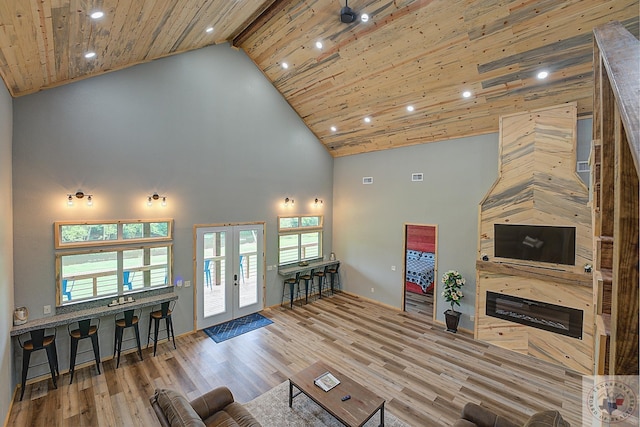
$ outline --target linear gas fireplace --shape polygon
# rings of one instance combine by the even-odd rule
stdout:
[[[576,309],[518,297],[514,296],[487,291],[486,315],[541,329],[576,338],[582,339],[583,311]]]

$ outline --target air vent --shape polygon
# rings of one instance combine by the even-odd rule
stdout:
[[[589,172],[590,170],[589,164],[588,161],[578,161],[577,164],[577,172]]]
[[[423,173],[412,173],[411,177],[411,181],[414,182],[422,182],[423,180]]]
[[[373,177],[363,177],[362,179],[362,183],[366,185],[369,184],[373,184]]]

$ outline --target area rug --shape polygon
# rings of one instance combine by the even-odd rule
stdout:
[[[253,313],[253,314],[239,318],[217,325],[204,329],[204,332],[217,343],[219,343],[270,324],[274,322],[258,313]]]
[[[258,421],[264,427],[325,427],[339,427],[343,425],[302,393],[294,398],[292,408],[288,407],[289,382],[286,381],[249,402],[243,405]],[[385,427],[409,427],[409,425],[400,420],[385,408]],[[379,426],[380,418],[378,412],[364,426],[369,427]]]

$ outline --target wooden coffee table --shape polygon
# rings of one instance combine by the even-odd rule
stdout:
[[[292,407],[293,398],[302,393],[306,395],[344,425],[349,427],[362,426],[379,411],[380,415],[380,426],[384,427],[384,406],[385,400],[365,388],[336,369],[321,362],[317,362],[302,371],[292,376],[289,380],[289,407]],[[326,392],[314,384],[314,380],[327,371],[332,373],[341,383]],[[352,396],[349,400],[341,401],[346,394]],[[294,387],[298,389],[298,394],[293,392]]]

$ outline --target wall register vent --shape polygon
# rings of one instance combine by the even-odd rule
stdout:
[[[588,161],[578,161],[577,164],[577,172],[581,173],[584,172],[589,172],[590,170],[590,169]]]
[[[412,173],[411,177],[411,181],[414,182],[422,182],[423,180],[423,173]]]
[[[369,184],[373,184],[373,177],[363,177],[362,179],[362,183],[365,185]]]

